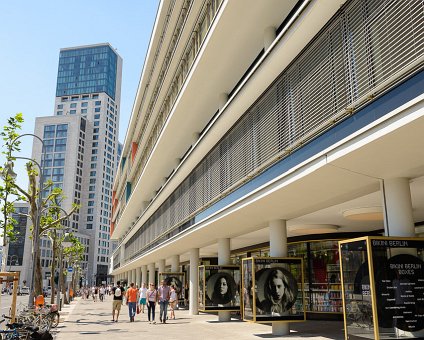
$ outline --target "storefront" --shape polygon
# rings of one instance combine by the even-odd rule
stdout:
[[[347,234],[311,235],[308,239],[303,238],[288,238],[288,253],[290,257],[303,257],[304,261],[304,289],[307,319],[316,319],[339,320],[343,320],[342,290],[340,272],[340,266],[338,241],[358,237],[357,233]],[[269,244],[261,244],[244,249],[233,251],[232,256],[233,263],[240,264],[242,259],[248,257],[265,257],[269,256]]]

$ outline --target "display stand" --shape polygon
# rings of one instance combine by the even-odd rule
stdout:
[[[384,237],[363,237],[339,242],[343,297],[344,320],[345,326],[345,339],[423,339],[424,333],[424,238]]]
[[[20,273],[18,272],[0,272],[0,286],[4,283],[13,283],[12,299],[11,310],[10,308],[11,323],[15,323],[16,311],[17,293],[17,289],[19,281]]]
[[[240,311],[240,295],[241,275],[239,266],[231,265],[203,265],[199,267],[199,311],[207,312],[216,311]]]
[[[253,322],[297,322],[306,320],[304,290],[303,285],[304,281],[303,274],[303,258],[254,257],[242,259],[242,278],[243,320]]]

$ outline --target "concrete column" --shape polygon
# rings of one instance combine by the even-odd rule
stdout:
[[[218,265],[226,265],[230,264],[230,239],[228,238],[218,239]],[[218,318],[220,322],[227,322],[231,320],[231,312],[229,311],[219,311],[218,314]]]
[[[198,315],[198,276],[199,254],[199,248],[194,248],[190,250],[190,274],[189,297],[189,315]]]
[[[180,263],[180,257],[179,255],[175,255],[171,257],[171,272],[178,272],[181,270],[179,269]]]
[[[158,272],[161,273],[165,272],[165,266],[166,268],[165,259],[161,259],[160,261],[159,259],[158,266]],[[160,284],[160,279],[158,276],[158,284]]]
[[[406,178],[393,178],[391,179],[385,179],[382,181],[383,205],[385,231],[385,235],[389,236],[415,237],[415,229],[412,212],[412,203],[409,180]]]
[[[269,222],[270,248],[270,257],[285,257],[288,255],[287,238],[287,229],[285,220],[274,220]],[[289,323],[277,322],[272,322],[272,335],[276,336],[290,335],[290,327]]]
[[[147,287],[149,283],[147,272],[147,265],[142,265],[141,268],[141,283],[145,282]]]
[[[271,45],[274,41],[276,37],[276,31],[275,27],[267,27],[264,31],[264,47],[265,51],[268,50]]]
[[[133,269],[132,272],[132,282],[136,284],[137,273],[137,269]]]
[[[155,283],[155,265],[156,264],[152,263],[148,265],[148,279],[149,283]]]
[[[139,286],[140,289],[141,287],[141,268],[139,267],[137,268],[136,269],[136,275],[135,284]]]

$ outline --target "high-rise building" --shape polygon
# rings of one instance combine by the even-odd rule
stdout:
[[[34,140],[32,157],[42,163],[44,181],[51,180],[54,187],[61,187],[66,197],[61,206],[67,211],[72,208],[72,202],[80,205],[79,212],[72,215],[67,225],[79,237],[86,248],[82,270],[85,283],[89,284],[107,281],[108,265],[112,247],[109,237],[110,229],[110,217],[112,194],[112,184],[118,160],[118,141],[122,59],[109,43],[60,49],[54,116],[38,117],[36,120],[34,133],[44,140],[44,149],[39,141]],[[42,248],[42,264],[46,267],[51,260],[51,254],[44,253]],[[50,191],[46,190],[41,194],[46,198]]]

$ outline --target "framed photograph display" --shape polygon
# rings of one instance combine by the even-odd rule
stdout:
[[[240,267],[231,265],[206,265],[202,266],[199,266],[199,310],[204,311],[220,311],[224,310],[229,311],[240,311],[240,290],[241,280]]]
[[[252,257],[251,258],[242,259],[242,306],[243,318],[245,321],[260,322],[274,322],[278,321],[285,322],[306,321],[303,284],[304,280],[303,275],[303,258],[297,258]]]
[[[177,293],[178,299],[179,300],[184,299],[185,275],[185,273],[181,272],[160,272],[159,275],[159,284],[163,279],[167,284],[169,286],[173,285]]]
[[[372,236],[343,241],[339,242],[342,280],[345,330],[345,339],[371,338],[377,339],[424,339],[424,238],[382,237]]]

